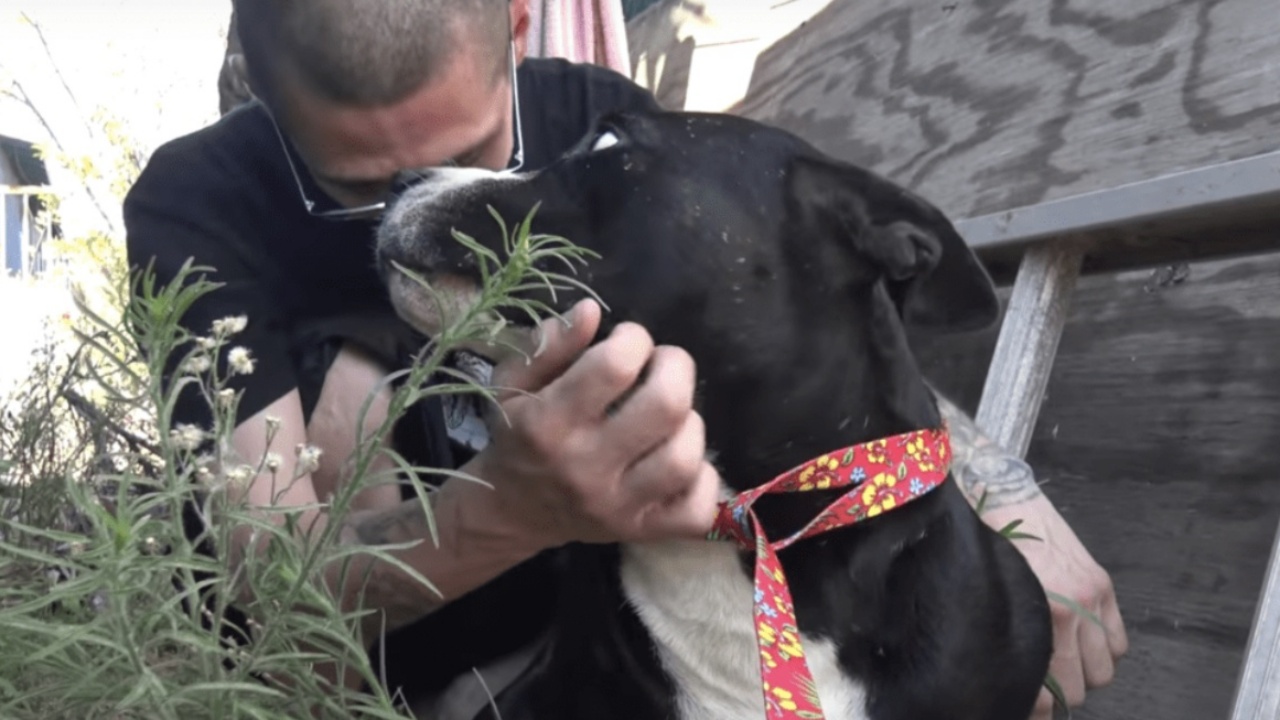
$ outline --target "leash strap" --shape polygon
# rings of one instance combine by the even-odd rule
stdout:
[[[802,649],[791,594],[776,552],[800,540],[868,519],[902,506],[938,487],[946,479],[950,462],[950,437],[945,429],[927,429],[892,436],[822,455],[722,504],[708,539],[730,541],[756,554],[754,577],[754,614],[759,651],[763,696],[768,718],[824,719],[817,690]],[[853,488],[828,506],[802,529],[780,541],[769,541],[752,506],[763,495],[844,488]]]

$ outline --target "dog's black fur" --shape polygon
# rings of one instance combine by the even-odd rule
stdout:
[[[690,351],[700,372],[698,408],[706,422],[708,445],[727,484],[742,491],[829,450],[940,423],[940,415],[907,344],[904,323],[944,330],[982,328],[997,318],[998,306],[990,278],[942,213],[924,200],[861,168],[835,161],[788,133],[740,118],[704,113],[605,116],[594,133],[556,163],[517,182],[481,180],[444,198],[432,189],[432,177],[399,199],[379,234],[379,259],[388,274],[391,259],[431,276],[477,277],[474,260],[449,234],[454,227],[499,250],[500,237],[487,205],[514,222],[540,202],[533,230],[560,235],[601,254],[582,276],[610,308],[601,335],[620,321],[638,321],[660,342]],[[936,491],[887,515],[794,545],[781,553],[804,635],[834,640],[844,672],[866,684],[869,717],[878,720],[1026,720],[1046,674],[1052,641],[1046,594],[1016,549],[980,521],[951,479]],[[661,667],[646,629],[627,603],[619,581],[619,549],[614,546],[570,546],[562,551],[562,605],[549,642],[535,661],[497,700],[503,720],[650,720],[679,717],[673,703],[675,683]],[[780,538],[810,520],[833,493],[766,497],[757,507],[769,537]],[[608,131],[618,144],[593,152],[594,140]],[[555,303],[562,310],[579,298],[570,292]]]

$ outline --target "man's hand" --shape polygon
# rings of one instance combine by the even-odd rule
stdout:
[[[705,459],[705,430],[701,417],[692,409],[696,368],[687,353],[672,347],[656,347],[647,332],[635,324],[622,323],[606,339],[584,351],[600,325],[600,306],[593,301],[583,301],[570,314],[571,328],[554,319],[543,322],[544,351],[530,362],[521,357],[506,358],[494,368],[493,385],[523,392],[505,392],[498,397],[503,412],[490,417],[491,442],[477,459],[476,475],[495,485],[492,499],[503,521],[518,527],[542,548],[573,542],[645,541],[680,537],[699,538],[711,530],[720,486],[719,475]]]
[[[1016,530],[1040,539],[1019,539],[1014,541],[1047,591],[1070,599],[1092,614],[1092,618],[1082,616],[1073,608],[1050,597],[1055,648],[1049,671],[1059,684],[1070,708],[1084,703],[1086,690],[1106,686],[1112,682],[1116,661],[1127,652],[1128,642],[1112,582],[1107,572],[1094,560],[1046,497],[1041,494],[1034,499],[986,510],[981,517],[988,525],[998,530],[1017,520],[1023,521]],[[1043,689],[1037,701],[1034,720],[1050,720],[1053,708],[1052,696]]]
[[[1070,708],[1084,704],[1086,690],[1108,685],[1113,678],[1116,661],[1127,652],[1128,642],[1109,573],[1099,566],[1040,489],[1030,466],[983,434],[974,421],[944,397],[935,393],[951,432],[953,451],[952,474],[973,505],[983,500],[982,521],[998,531],[1017,519],[1022,521],[1016,531],[1039,539],[1018,539],[1014,541],[1047,592],[1062,596],[1079,604],[1101,622],[1102,627],[1063,603],[1050,599],[1055,647],[1049,672],[1060,685]],[[1048,690],[1041,690],[1032,720],[1050,720],[1054,701]]]

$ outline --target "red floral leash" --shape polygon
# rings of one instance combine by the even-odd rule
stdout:
[[[754,611],[766,715],[770,718],[800,718],[816,720],[824,719],[816,687],[802,649],[791,595],[776,552],[800,540],[861,521],[902,506],[941,485],[947,476],[950,460],[949,435],[945,429],[929,429],[897,435],[829,453],[797,467],[722,504],[709,539],[733,541],[745,550],[755,550]],[[779,541],[768,541],[751,505],[763,495],[839,488],[853,487],[799,531]]]

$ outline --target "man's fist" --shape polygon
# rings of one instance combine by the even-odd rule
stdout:
[[[702,419],[693,409],[695,366],[688,354],[678,348],[655,345],[647,332],[638,325],[624,322],[598,344],[588,347],[600,324],[600,306],[591,300],[580,302],[569,315],[570,326],[553,319],[543,322],[544,350],[529,362],[522,357],[506,358],[495,367],[493,384],[504,389],[498,397],[502,413],[494,412],[490,421],[492,441],[481,454],[477,475],[494,485],[503,517],[541,547],[553,547],[569,542],[617,542],[705,536],[713,524],[720,485],[719,475],[705,459],[705,430]]]

